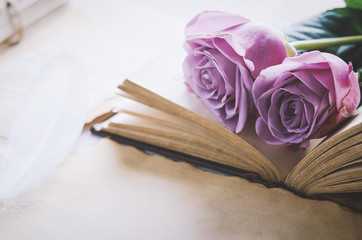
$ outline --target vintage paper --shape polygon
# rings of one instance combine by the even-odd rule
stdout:
[[[282,189],[269,189],[261,185],[238,178],[225,176],[200,170],[186,163],[173,161],[157,155],[148,155],[132,147],[119,144],[107,139],[102,139],[99,143],[78,153],[66,161],[50,179],[47,184],[23,197],[22,199],[33,198],[32,203],[17,209],[10,209],[0,214],[0,234],[2,239],[359,239],[362,235],[362,214],[340,206],[333,202],[304,199]]]

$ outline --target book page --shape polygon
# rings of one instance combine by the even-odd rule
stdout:
[[[307,191],[312,194],[318,193],[319,194],[324,193],[322,194],[329,193],[327,194],[336,193],[345,193],[362,192],[355,189],[362,189],[362,158],[358,158],[354,163],[340,169],[325,176],[324,178],[314,182],[308,187]],[[362,147],[359,145],[355,147]]]
[[[146,106],[129,100],[130,101],[123,101],[116,115],[105,122],[94,127],[96,131],[101,131],[153,145],[153,146],[179,152],[180,154],[188,154],[191,162],[193,157],[200,158],[217,163],[211,166],[214,166],[219,164],[259,173],[261,177],[270,179],[264,169],[271,166],[263,156],[252,153],[249,146],[248,151],[241,150],[240,146],[245,146],[245,143],[238,144],[240,139],[235,135],[230,139],[222,136],[228,133],[222,134],[215,134],[215,130],[207,131],[201,127],[207,124],[196,124],[177,115],[168,114]],[[255,156],[252,161],[250,156]]]
[[[228,130],[224,127],[188,109],[176,104],[171,101],[132,82],[126,79],[118,88],[125,94],[131,96],[131,98],[138,102],[166,113],[178,118],[186,123],[194,125],[199,133],[198,135],[210,135],[210,139],[206,140],[212,142],[213,138],[222,145],[223,142],[227,144],[225,148],[226,149],[230,147],[238,153],[236,158],[225,154],[224,158],[226,159],[232,157],[234,162],[236,159],[237,164],[249,163],[249,167],[258,167],[257,171],[263,179],[273,182],[281,182],[281,177],[278,171],[266,157],[244,140]],[[250,168],[245,168],[245,170],[250,170]],[[197,141],[204,141],[200,139],[196,140]],[[188,155],[187,148],[185,152]],[[208,149],[199,149],[203,151]],[[142,138],[137,140],[142,141]],[[191,145],[190,149],[194,147]]]
[[[320,145],[315,148],[290,172],[286,179],[286,183],[291,186],[300,188],[308,182],[308,178],[311,172],[318,172],[320,169],[319,175],[325,175],[329,173],[322,170],[325,169],[317,167],[326,164],[327,160],[331,161],[332,166],[333,168],[334,160],[332,156],[337,155],[348,148],[361,142],[361,138],[360,135],[362,131],[362,110],[361,106],[352,117],[348,119],[333,133],[322,141]],[[354,159],[345,158],[341,160],[346,163],[349,161]],[[358,151],[358,154],[361,155],[361,151]],[[329,158],[325,159],[327,155]]]

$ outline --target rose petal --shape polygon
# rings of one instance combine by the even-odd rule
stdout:
[[[245,53],[237,53],[230,45],[225,39],[219,38],[214,38],[213,40],[213,44],[216,49],[220,51],[223,55],[231,61],[235,63],[235,64],[239,64],[245,67],[246,65],[242,57]],[[253,62],[252,65],[253,67]]]
[[[292,72],[292,75],[299,79],[303,84],[304,86],[309,88],[309,90],[317,95],[321,95],[324,94],[327,89],[320,83],[321,78],[331,77],[331,73],[328,71],[317,69],[319,70],[313,70],[314,74],[310,71],[297,70]],[[315,77],[316,74],[318,78]]]
[[[250,20],[239,15],[215,11],[204,11],[193,18],[187,25],[185,31],[186,36],[191,35],[212,35],[213,38],[213,34],[229,28],[233,26],[244,24],[250,21]]]
[[[267,124],[259,117],[256,121],[255,126],[256,131],[257,135],[261,137],[266,143],[276,145],[280,145],[285,144],[285,142],[278,139],[273,136],[270,131]]]
[[[249,68],[254,79],[260,74],[261,70],[273,65],[280,64],[287,56],[286,48],[283,40],[283,36],[278,32],[268,27],[253,22],[249,22],[239,27],[238,32],[234,34],[232,38],[227,38],[226,40],[239,55],[244,56],[245,59],[249,60],[254,64],[253,68]]]

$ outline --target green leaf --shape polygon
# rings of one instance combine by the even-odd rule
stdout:
[[[336,8],[338,9],[329,10],[331,11],[342,16],[344,16],[350,19],[350,27],[353,28],[361,34],[362,34],[362,9],[360,10],[349,8]],[[361,2],[362,4],[362,1]]]
[[[331,10],[322,13],[321,15],[313,16],[300,22],[297,22],[282,30],[288,35],[290,41],[313,39],[347,36],[356,35],[362,34],[361,24],[362,16],[362,10],[358,10],[347,8],[339,8]]]
[[[358,9],[362,10],[362,1],[360,0],[345,0],[347,7],[352,8]]]
[[[350,9],[352,8],[340,8],[327,11],[320,15],[314,16],[303,21],[295,23],[282,30],[288,37],[289,41],[293,42],[294,41],[307,40],[325,38],[349,36],[358,35],[362,35],[362,10]],[[319,50],[332,53],[340,57],[347,62],[352,62],[355,71],[362,71],[362,44],[357,45],[345,45],[340,47],[324,49]]]

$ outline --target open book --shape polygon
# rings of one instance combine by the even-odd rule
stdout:
[[[283,187],[300,194],[302,196],[331,199],[354,208],[362,210],[362,150],[361,146],[362,136],[362,117],[361,108],[336,131],[321,141],[303,157],[299,157],[302,151],[286,149],[271,146],[268,150],[259,151],[262,147],[250,144],[251,138],[246,135],[246,140],[217,123],[166,99],[126,79],[119,87],[121,98],[126,97],[128,102],[123,102],[120,108],[113,111],[113,116],[101,123],[94,125],[93,132],[102,135],[110,135],[116,140],[171,157],[190,162],[196,165],[234,175],[238,175],[263,184],[267,186],[274,186]],[[268,159],[276,152],[287,158],[294,158],[297,154],[299,158],[287,173],[283,168],[283,163]],[[283,160],[286,164],[288,159]]]

